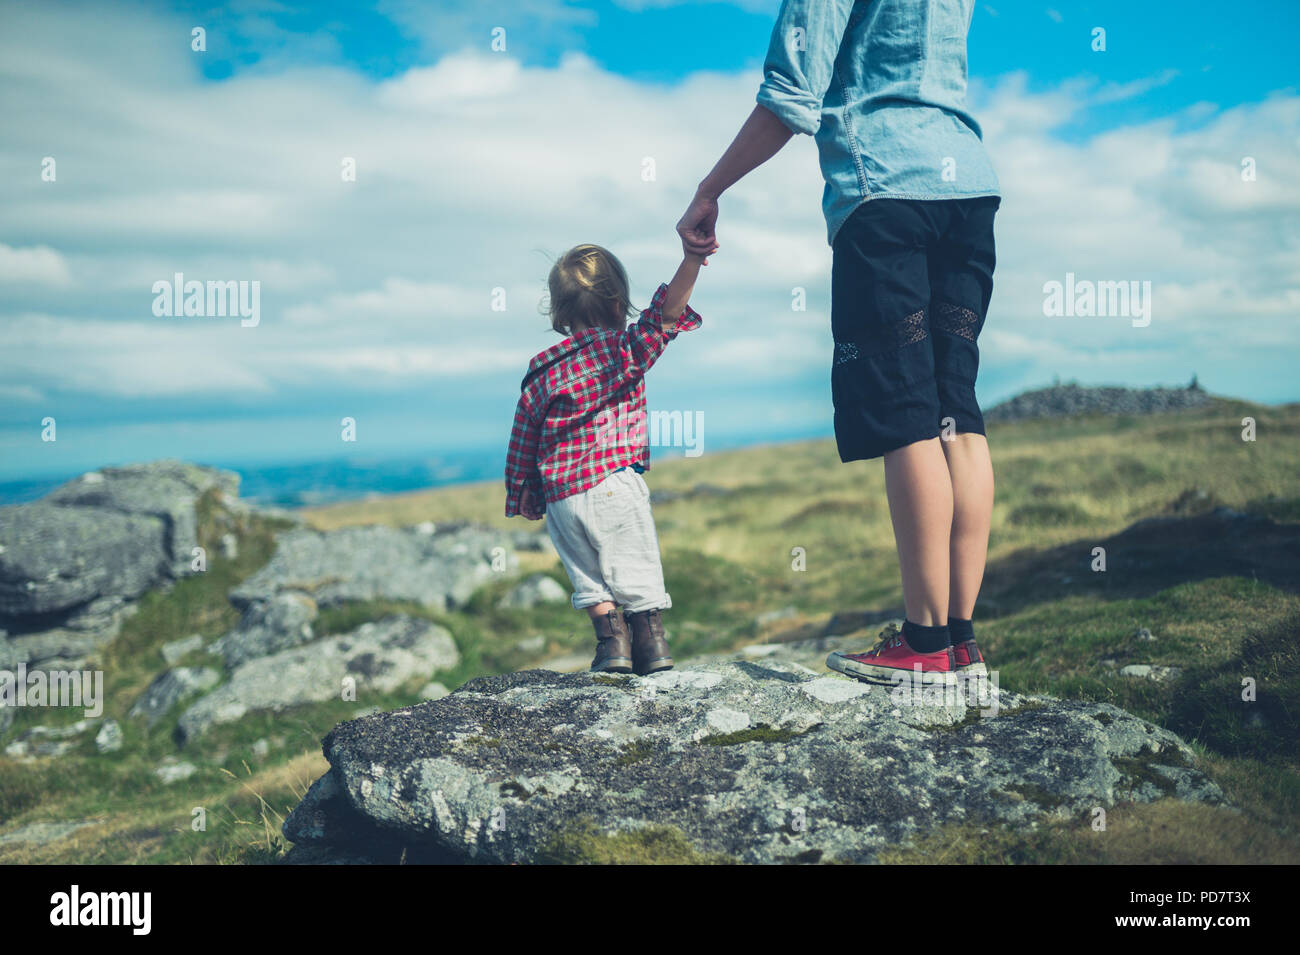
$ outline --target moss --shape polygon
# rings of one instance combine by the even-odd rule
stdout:
[[[489,738],[475,735],[464,738],[463,743],[470,745],[481,747],[500,748],[503,741],[499,738]]]
[[[1176,792],[1176,785],[1174,781],[1155,769],[1156,761],[1147,749],[1137,757],[1113,757],[1111,762],[1126,780],[1132,783],[1135,788],[1147,783],[1153,785],[1166,796],[1174,796]],[[1162,761],[1160,765],[1169,765]]]
[[[931,732],[955,732],[977,723],[981,720],[979,708],[968,706],[964,715],[961,719],[951,724],[940,724],[930,725],[925,728]]]
[[[625,688],[631,687],[633,683],[633,678],[629,676],[619,675],[600,674],[592,676],[592,682],[597,684]]]
[[[802,731],[774,728],[767,724],[761,723],[753,727],[729,733],[710,735],[698,741],[700,745],[721,746],[741,745],[752,742],[769,743],[784,742],[807,734],[817,727]]]
[[[1244,814],[1217,807],[1166,799],[1151,803],[1123,803],[1107,810],[1105,832],[1092,830],[1092,817],[1045,820],[1036,827],[969,821],[944,825],[904,845],[883,850],[876,861],[888,864],[1066,864],[1174,865],[1243,863],[1268,864],[1293,864],[1300,855],[1300,846],[1293,835],[1265,836],[1277,831]]]
[[[654,748],[644,740],[637,740],[624,749],[615,760],[615,764],[621,766],[631,765],[642,761],[650,757],[654,753]]]
[[[509,796],[525,801],[532,795],[528,790],[516,781],[511,780],[506,782],[501,783],[499,788],[502,795]]]
[[[1006,787],[1004,794],[1018,801],[1028,801],[1045,811],[1053,811],[1066,804],[1066,800],[1062,797],[1037,784],[1031,783],[1023,783]]]
[[[814,865],[823,862],[823,851],[819,849],[810,849],[791,856],[779,857],[778,861],[782,864],[791,865]]]
[[[1113,717],[1103,712],[1092,714],[1092,718],[1098,722],[1103,726],[1110,726],[1114,721]]]
[[[652,826],[628,832],[605,834],[599,831],[590,819],[583,819],[552,837],[541,850],[538,861],[545,864],[632,865],[660,864],[675,865],[699,865],[735,864],[736,860],[721,853],[703,853],[697,850],[681,830],[670,826]]]

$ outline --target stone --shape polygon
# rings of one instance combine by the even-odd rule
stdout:
[[[270,562],[231,592],[231,601],[242,610],[259,601],[269,601],[284,591],[297,591],[309,595],[322,609],[351,601],[389,600],[411,601],[440,609],[453,609],[464,604],[476,589],[500,572],[508,573],[518,568],[518,558],[506,536],[491,529],[472,525],[440,528],[430,535],[413,528],[400,529],[377,525],[340,528],[329,532],[297,528],[277,536],[277,549]]]
[[[449,695],[450,691],[443,683],[434,681],[427,684],[420,689],[419,696],[425,700],[434,700],[442,698]]]
[[[417,678],[427,679],[436,672],[456,666],[460,658],[453,638],[445,628],[425,620],[396,615],[363,625],[344,635],[315,641],[296,648],[253,659],[233,669],[227,681],[191,705],[180,717],[177,732],[182,745],[216,725],[237,721],[250,713],[262,711],[279,712],[293,706],[342,698],[343,689],[354,681],[358,700],[368,691],[390,692]]]
[[[192,549],[198,545],[197,501],[211,490],[225,502],[236,498],[239,478],[235,474],[176,461],[158,461],[90,472],[63,485],[36,502],[0,508],[0,626],[14,634],[59,628],[101,631],[115,625],[125,602],[156,586],[191,573]]]
[[[569,591],[550,576],[543,574],[534,574],[519,583],[506,593],[500,603],[501,608],[514,609],[529,609],[542,604],[568,603],[570,599]]]
[[[95,744],[98,751],[103,754],[121,751],[124,742],[122,729],[118,721],[113,719],[107,719],[102,724],[95,737]]]
[[[1060,417],[1083,414],[1138,415],[1161,413],[1204,406],[1212,397],[1194,381],[1185,388],[1128,388],[1100,386],[1081,386],[1076,383],[1056,384],[1051,387],[1024,392],[985,411],[985,420],[995,422],[1047,417]]]
[[[0,845],[12,845],[19,844],[35,846],[45,845],[67,837],[80,830],[97,824],[97,820],[84,821],[54,822],[37,822],[29,823],[7,833],[0,833]]]
[[[1049,819],[1081,818],[1098,806],[1166,798],[1221,804],[1224,794],[1195,767],[1195,754],[1177,736],[1111,705],[1023,696],[994,688],[979,702],[957,692],[910,695],[815,672],[793,660],[768,658],[692,664],[645,677],[527,671],[472,680],[445,698],[341,723],[326,736],[322,748],[330,767],[283,823],[284,836],[295,844],[288,861],[394,861],[405,853],[408,860],[514,863],[563,862],[567,835],[584,832],[635,840],[650,829],[669,831],[703,857],[754,863],[813,861],[873,862],[881,852],[948,823],[971,821],[1027,826]]]
[[[82,735],[99,721],[94,718],[84,718],[66,726],[54,726],[38,725],[20,733],[16,739],[5,747],[5,754],[11,757],[26,760],[43,757],[54,757],[63,755],[73,750],[78,744]]]
[[[232,669],[256,657],[261,657],[307,643],[314,639],[313,624],[318,615],[317,604],[309,595],[298,591],[283,591],[268,598],[254,601],[247,605],[236,628],[213,644],[212,651],[224,657],[227,667]]]
[[[1121,676],[1136,678],[1148,679],[1154,682],[1165,682],[1175,680],[1181,676],[1183,670],[1177,667],[1142,664],[1133,664],[1122,667],[1119,671]]]
[[[170,760],[159,766],[154,771],[155,775],[165,784],[170,785],[185,780],[197,773],[198,769],[192,762]]]
[[[181,659],[191,653],[201,650],[205,645],[202,636],[198,634],[193,634],[185,638],[165,643],[161,648],[161,653],[165,661],[169,666],[174,665]]]
[[[132,717],[144,717],[151,728],[181,701],[216,686],[220,681],[220,674],[217,670],[206,667],[181,667],[165,671],[153,680],[127,714]]]

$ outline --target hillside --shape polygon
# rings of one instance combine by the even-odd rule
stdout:
[[[209,571],[147,590],[102,653],[108,697],[104,716],[119,721],[122,744],[104,751],[90,735],[69,734],[70,746],[46,758],[0,757],[0,861],[269,861],[285,852],[280,825],[327,767],[319,743],[342,719],[410,706],[475,678],[537,667],[578,671],[589,655],[589,627],[562,602],[520,607],[505,599],[531,573],[568,584],[535,525],[502,518],[503,490],[491,482],[304,511],[307,527],[294,531],[282,517],[203,505],[196,533],[215,556]],[[1300,861],[1300,786],[1297,775],[1300,701],[1300,406],[1268,408],[1215,399],[1199,407],[1156,415],[1051,417],[990,424],[998,491],[987,582],[976,629],[1005,690],[1115,707],[1187,740],[1192,758],[1234,808],[1168,799],[1121,802],[1111,815],[1128,848],[1096,846],[1084,817],[1060,817],[1042,827],[948,825],[895,843],[881,861]],[[829,645],[869,645],[882,622],[898,617],[901,604],[880,464],[841,465],[831,443],[823,440],[659,462],[648,472],[674,608],[665,615],[678,659],[727,660],[749,645],[771,646],[814,670]],[[168,665],[215,672],[220,688],[235,685],[240,653],[293,663],[303,625],[314,641],[341,638],[348,647],[362,627],[381,655],[414,638],[425,649],[404,681],[368,684],[358,700],[297,699],[225,721],[195,723],[197,702],[166,706],[150,724],[128,712]],[[393,562],[442,560],[439,541],[491,550],[492,540],[509,541],[510,567],[497,575],[472,573],[431,603],[417,580],[386,572],[336,586],[340,556],[333,531],[358,525],[423,526],[425,531],[366,532]],[[0,741],[7,749],[37,726],[73,726],[75,713],[18,711]],[[285,590],[304,566],[321,569],[308,607]],[[199,640],[163,663],[162,646],[193,635]],[[274,543],[286,532],[298,535],[293,561]],[[208,806],[207,830],[194,832],[189,811]],[[1241,418],[1256,417],[1258,440],[1243,442]],[[1105,574],[1090,570],[1093,547],[1109,555]],[[179,785],[158,769],[187,764]],[[1254,682],[1256,700],[1242,702],[1242,679]],[[802,549],[805,570],[792,569],[795,549]]]

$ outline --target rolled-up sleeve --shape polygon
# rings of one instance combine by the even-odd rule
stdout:
[[[793,132],[814,135],[820,127],[822,103],[831,81],[835,62],[855,0],[784,0],[777,17],[764,63],[764,77],[756,98],[758,103],[772,112]]]

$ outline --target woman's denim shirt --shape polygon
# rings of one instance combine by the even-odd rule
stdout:
[[[773,30],[757,100],[796,132],[815,135],[825,185],[823,204],[830,244],[843,223],[860,203],[876,198],[944,199],[1001,194],[999,184],[983,145],[980,126],[966,110],[967,62],[966,39],[975,0],[784,0]]]

